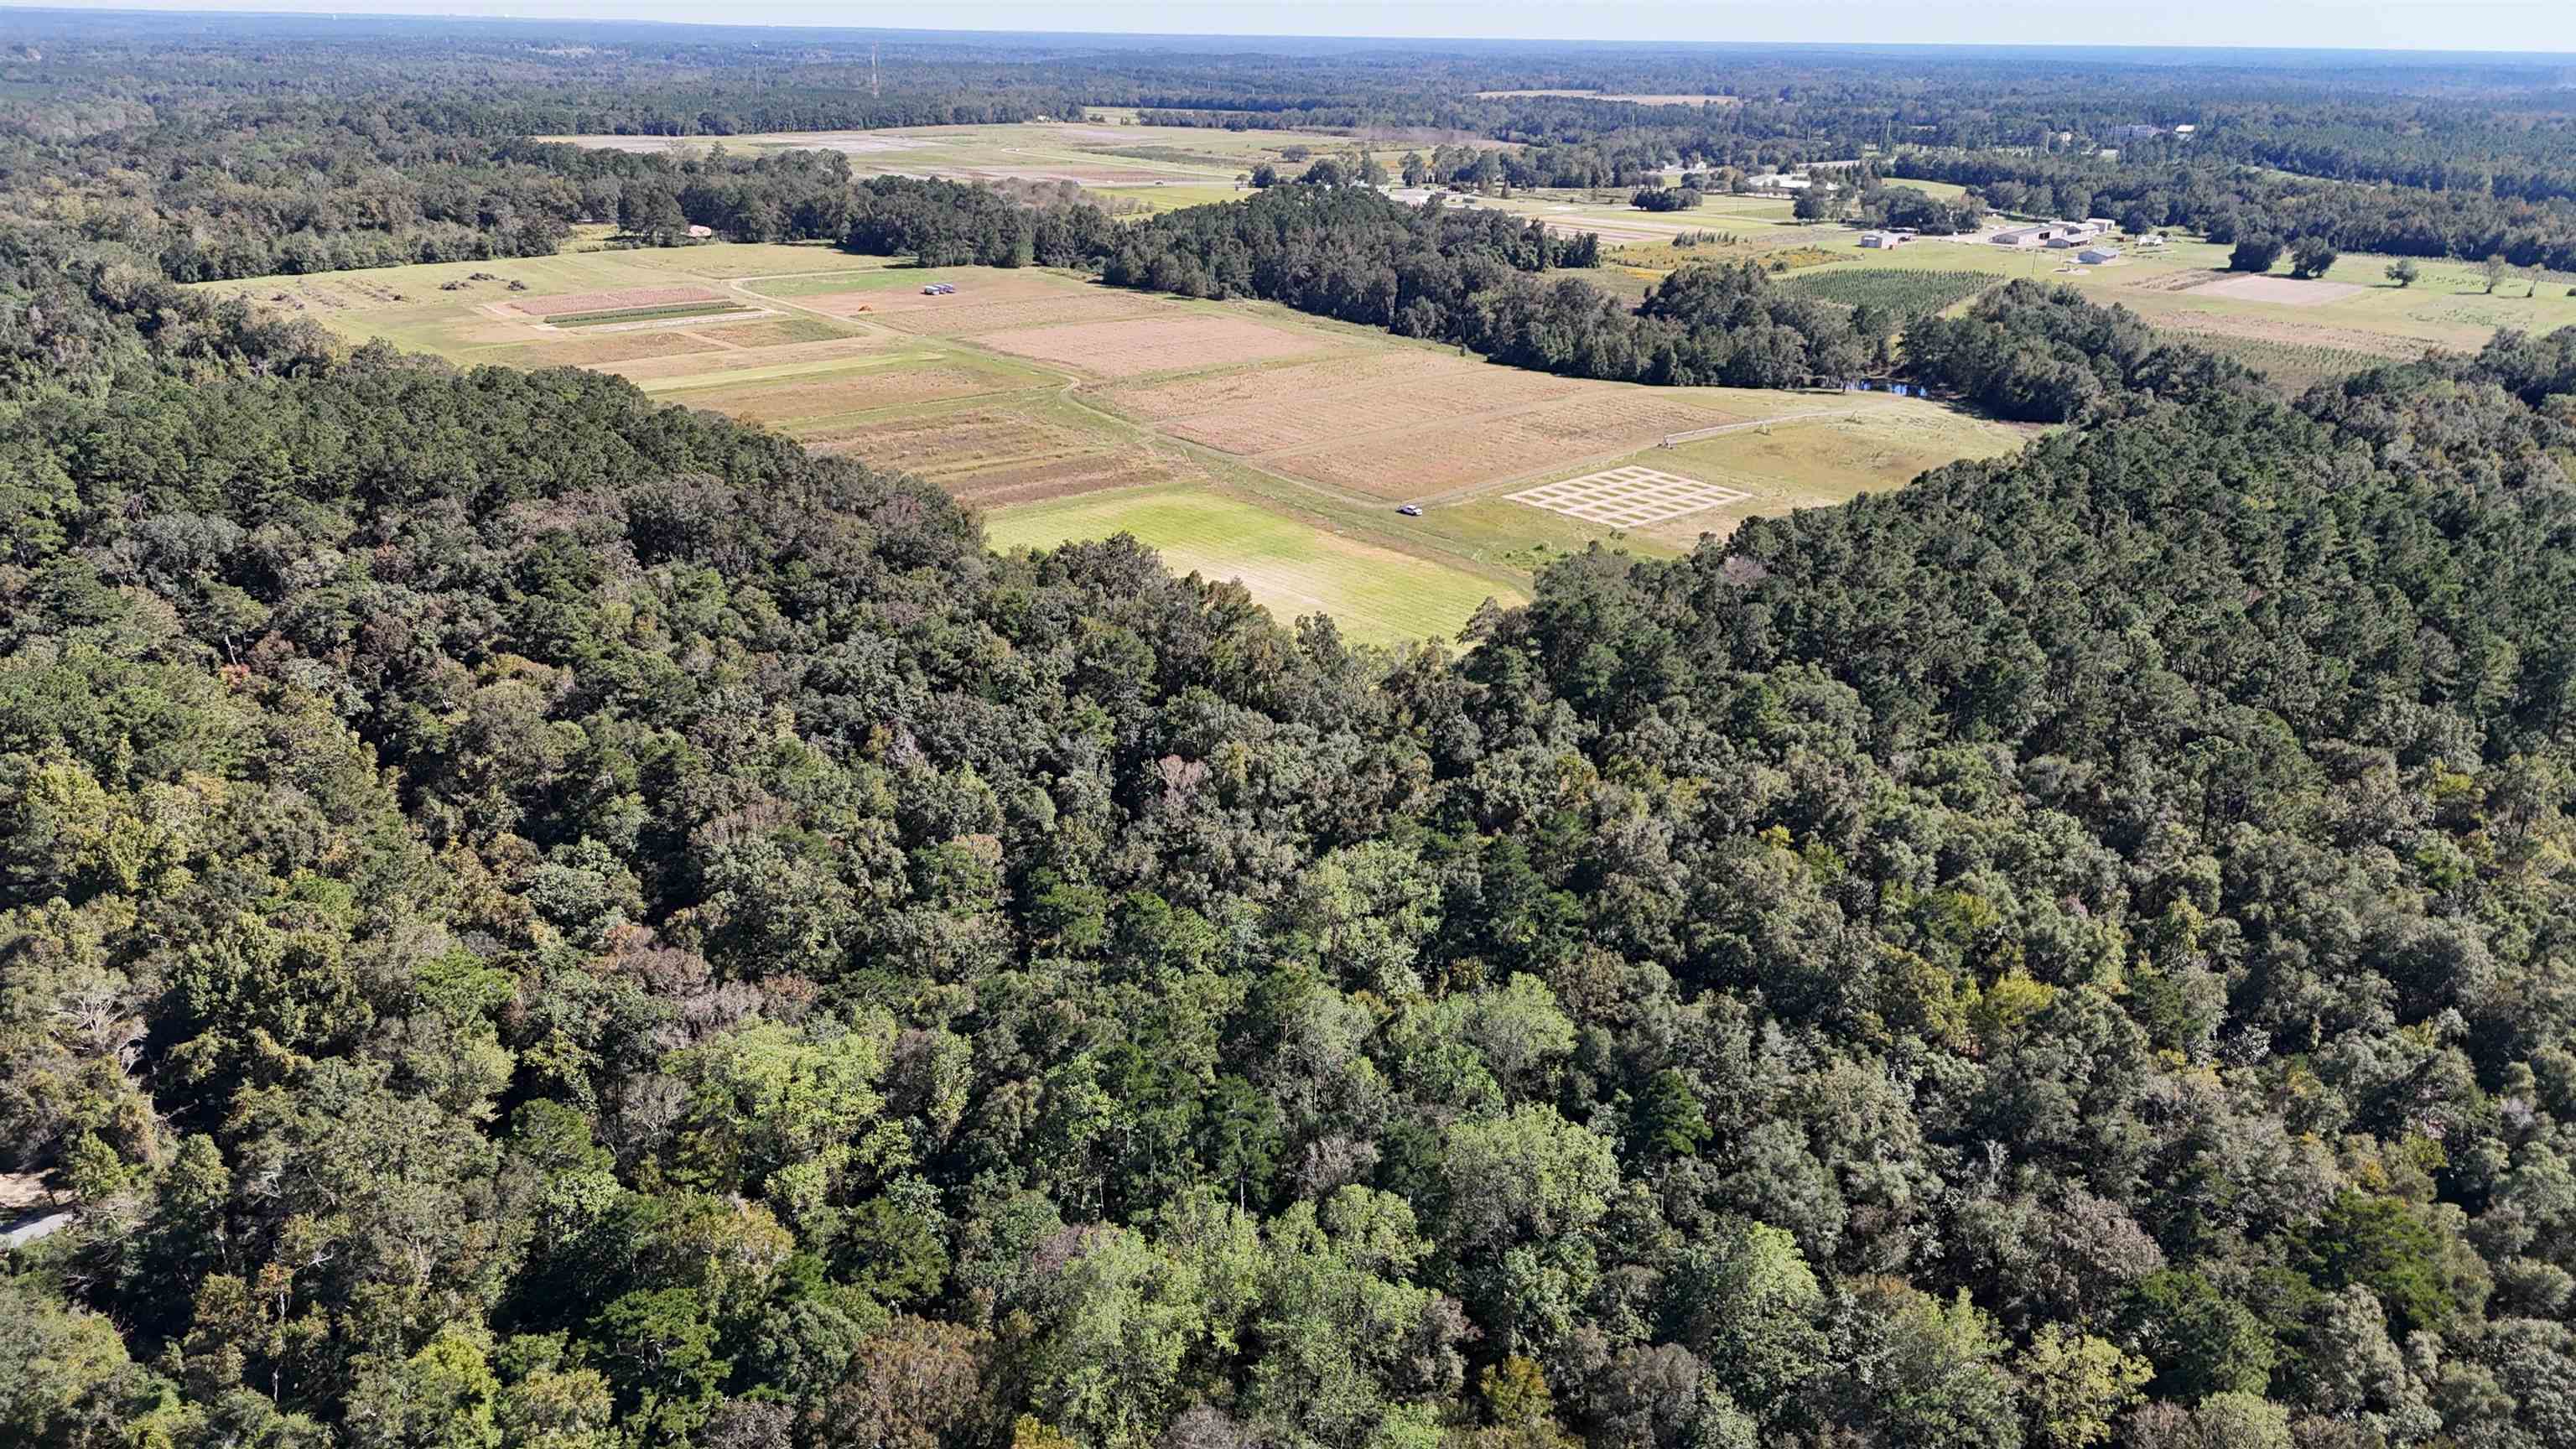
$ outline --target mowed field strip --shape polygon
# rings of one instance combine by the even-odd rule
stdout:
[[[1278,617],[1330,613],[1345,632],[1372,643],[1450,635],[1489,597],[1511,604],[1526,601],[1526,593],[1407,553],[1359,541],[1245,501],[1201,490],[1173,489],[1091,495],[997,513],[987,520],[987,536],[995,547],[1044,547],[1127,532],[1158,551],[1173,570],[1238,581]]]
[[[1923,466],[2012,446],[2022,435],[1909,399],[1834,399],[1857,413],[1844,472],[1819,484],[1807,457],[1767,457],[1769,427],[1816,429],[1817,397],[1724,389],[1664,389],[1545,376],[1261,303],[1185,301],[1036,269],[925,268],[813,246],[710,244],[207,285],[315,320],[352,341],[381,337],[467,365],[575,366],[618,374],[660,399],[769,426],[812,447],[921,476],[982,511],[997,544],[1054,544],[1126,530],[1168,552],[1175,567],[1238,580],[1281,619],[1327,611],[1354,637],[1377,642],[1456,632],[1485,598],[1525,599],[1531,569],[1555,552],[1599,541],[1664,553],[1744,516],[1902,484]],[[1660,468],[1700,485],[1690,508],[1605,498],[1551,512],[1507,495],[1623,466]],[[1746,436],[1703,443],[1691,466],[1637,459],[1667,435],[1733,425]],[[563,326],[561,321],[690,308],[650,324]]]

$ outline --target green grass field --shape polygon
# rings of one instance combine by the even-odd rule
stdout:
[[[740,304],[726,301],[715,301],[564,314],[547,318],[549,324],[557,328],[583,328],[625,323],[637,323],[741,313],[752,310]]]
[[[1450,636],[1487,597],[1524,603],[1527,593],[1417,557],[1359,541],[1257,505],[1196,488],[1094,494],[1006,511],[987,519],[987,535],[995,548],[1044,547],[1127,532],[1159,552],[1174,571],[1240,581],[1255,600],[1284,622],[1314,612],[1330,613],[1346,634],[1364,642],[1387,644],[1430,636]]]
[[[547,138],[602,149],[685,155],[723,147],[730,151],[832,150],[843,153],[857,176],[888,174],[943,176],[952,179],[1068,181],[1110,190],[1164,186],[1225,186],[1257,164],[1301,165],[1285,154],[1300,147],[1313,154],[1346,153],[1357,143],[1349,137],[1324,132],[1219,129],[1139,125],[1131,110],[1102,112],[1094,121],[915,127],[768,134],[726,137],[566,136]],[[1376,141],[1370,152],[1392,166],[1406,147]]]

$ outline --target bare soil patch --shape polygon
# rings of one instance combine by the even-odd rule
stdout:
[[[1055,325],[977,334],[974,340],[996,350],[1071,365],[1111,378],[1185,368],[1204,369],[1304,355],[1336,348],[1329,339],[1237,318],[1186,314]]]
[[[2239,275],[2188,289],[2191,296],[2212,296],[2293,306],[2313,306],[2326,304],[2368,290],[2361,285],[2265,275]]]
[[[521,315],[540,317],[726,300],[719,294],[703,287],[673,286],[602,290],[518,300],[507,304]]]
[[[36,1173],[16,1174],[0,1173],[0,1219],[36,1206],[51,1203],[52,1195],[43,1185],[41,1175]]]

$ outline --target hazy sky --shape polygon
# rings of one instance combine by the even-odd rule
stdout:
[[[1190,4],[1151,0],[964,0],[902,6],[807,0],[260,0],[207,5],[193,0],[51,0],[77,8],[258,10],[348,14],[442,14],[761,24],[1253,34],[1917,43],[2220,45],[2576,52],[2576,0],[2028,0],[1887,0],[1883,3],[1796,3],[1790,0],[1289,0]]]

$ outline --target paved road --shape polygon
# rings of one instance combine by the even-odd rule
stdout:
[[[14,1249],[39,1240],[71,1225],[75,1216],[70,1210],[12,1219],[0,1231],[0,1250]]]

